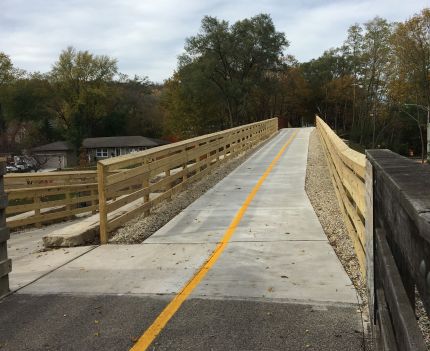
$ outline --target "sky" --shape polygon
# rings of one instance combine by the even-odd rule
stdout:
[[[233,22],[262,13],[270,14],[278,31],[284,32],[290,44],[285,53],[293,55],[302,62],[318,57],[327,49],[340,46],[345,38],[348,27],[355,23],[363,23],[378,15],[390,21],[403,21],[430,5],[430,0],[282,0],[135,0],[0,0],[0,50],[10,56],[15,66],[30,71],[48,72],[63,49],[72,46],[79,50],[87,50],[95,54],[103,54],[117,59],[120,72],[130,75],[148,76],[151,81],[160,82],[172,76],[177,64],[177,58],[183,51],[185,39],[198,33],[202,16],[209,15]]]

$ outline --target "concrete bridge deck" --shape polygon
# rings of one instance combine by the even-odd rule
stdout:
[[[103,350],[127,350],[137,341],[135,349],[166,350],[362,350],[362,327],[360,315],[357,311],[357,296],[353,286],[328,242],[304,190],[308,142],[311,129],[285,129],[233,172],[142,244],[138,245],[104,245],[82,254],[23,288],[0,303],[0,345],[7,350]],[[11,275],[12,285],[19,286],[18,277]]]

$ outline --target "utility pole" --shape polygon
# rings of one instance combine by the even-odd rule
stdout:
[[[355,122],[355,107],[356,91],[356,85],[357,85],[354,81],[353,86],[353,104],[352,108],[353,106],[352,115],[352,126],[354,126]]]
[[[376,148],[375,147],[375,140],[376,124],[376,114],[375,112],[371,112],[369,115],[372,119],[373,124],[372,141],[372,149]]]
[[[427,163],[430,164],[430,106],[427,106]]]

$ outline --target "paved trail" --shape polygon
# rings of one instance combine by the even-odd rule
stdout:
[[[135,350],[147,345],[153,350],[362,350],[362,329],[355,290],[329,244],[304,190],[308,141],[311,129],[285,129],[238,168],[141,245],[109,245],[96,248],[71,261],[0,302],[0,344],[7,350],[26,349],[55,350],[127,350],[138,340]]]

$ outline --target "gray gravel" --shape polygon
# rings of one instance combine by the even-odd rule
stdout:
[[[271,139],[268,139],[256,147],[241,154],[223,164],[218,168],[214,169],[212,173],[200,180],[193,182],[189,185],[187,190],[183,191],[177,195],[173,196],[171,201],[165,201],[156,208],[152,210],[150,215],[146,217],[143,214],[130,221],[124,226],[118,229],[108,242],[116,244],[134,244],[142,242],[162,227],[197,199],[205,193],[225,177],[265,144]]]
[[[310,139],[305,189],[331,245],[334,249],[343,266],[357,290],[362,300],[366,302],[366,287],[360,272],[359,263],[354,251],[352,242],[348,234],[338,203],[327,165],[323,149],[316,130],[311,133]]]
[[[416,296],[416,306],[415,311],[420,329],[423,334],[426,345],[428,350],[430,350],[430,321],[422,301],[416,288],[415,298]]]
[[[364,323],[368,321],[368,315],[366,285],[360,272],[359,263],[354,251],[353,244],[349,236],[339,207],[322,146],[317,132],[315,129],[310,136],[305,189],[330,243],[344,268],[354,285],[360,297],[361,303],[361,309]]]

